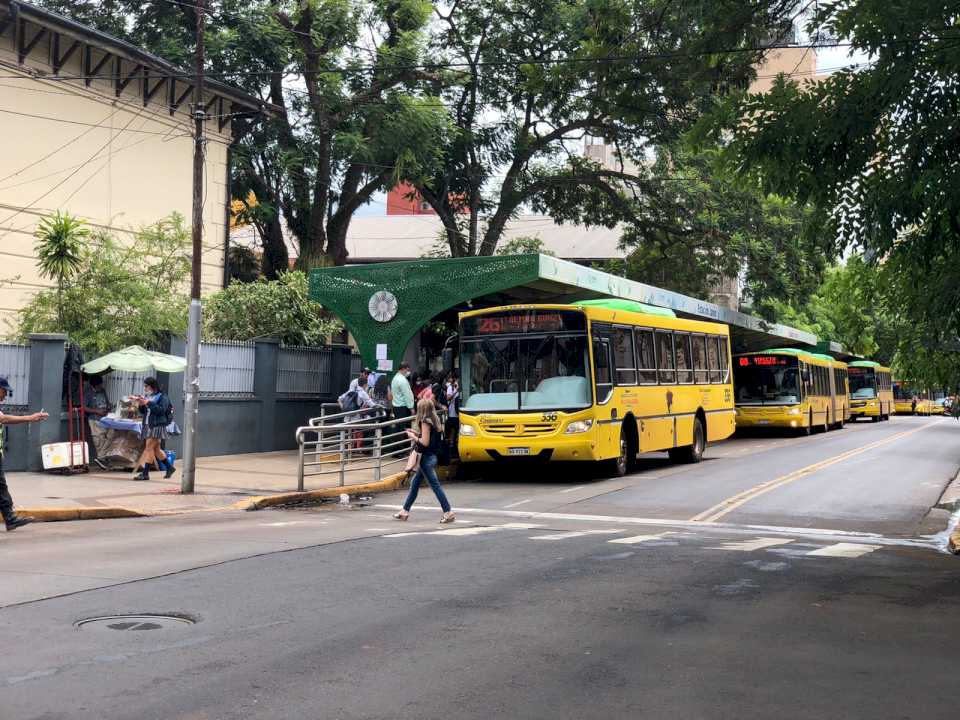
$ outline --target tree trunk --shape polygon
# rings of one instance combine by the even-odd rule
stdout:
[[[262,274],[268,280],[275,280],[280,272],[289,271],[289,256],[282,231],[282,223],[278,217],[265,223],[261,230],[261,235],[263,247]]]

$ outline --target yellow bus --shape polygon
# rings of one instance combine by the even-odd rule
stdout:
[[[894,400],[891,373],[890,369],[872,361],[853,361],[848,366],[850,393],[851,419],[856,420],[862,417],[869,417],[873,422],[889,420],[890,415],[894,412]]]
[[[895,414],[902,415],[921,415],[926,416],[943,413],[942,404],[937,404],[936,392],[924,389],[919,389],[912,383],[894,379],[892,383],[892,389],[894,401]]]
[[[783,348],[754,353],[740,354],[734,357],[734,382],[736,394],[736,421],[738,427],[747,428],[767,427],[792,429],[808,435],[815,429],[841,428],[849,418],[849,404],[847,400],[847,365],[831,357],[790,348]]]
[[[610,474],[623,475],[632,467],[638,453],[667,450],[674,461],[699,462],[707,443],[728,438],[735,430],[728,327],[722,324],[678,319],[673,312],[625,300],[608,299],[571,304],[511,305],[460,314],[460,364],[462,395],[458,452],[463,463],[504,461],[518,458],[605,463]]]

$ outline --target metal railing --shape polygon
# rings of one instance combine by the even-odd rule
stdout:
[[[24,405],[28,404],[30,368],[30,346],[0,344],[0,376],[6,376],[10,384],[14,389],[14,395],[9,397],[4,401],[4,405]]]
[[[383,419],[383,408],[378,407],[365,410],[334,413],[311,419],[308,425],[297,429],[296,434],[298,449],[298,491],[305,491],[305,477],[339,474],[339,486],[345,486],[347,474],[372,472],[373,483],[381,479],[385,468],[402,465],[406,461],[413,446],[405,431],[412,423],[414,417]]]

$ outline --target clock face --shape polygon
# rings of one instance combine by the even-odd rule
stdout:
[[[379,322],[385,323],[393,319],[396,315],[398,307],[398,303],[396,298],[390,291],[382,290],[373,294],[368,303],[368,309],[372,318]]]

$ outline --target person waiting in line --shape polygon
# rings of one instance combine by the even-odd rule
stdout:
[[[34,521],[32,517],[19,515],[15,512],[12,498],[6,480],[3,467],[3,457],[6,450],[7,440],[7,425],[41,422],[50,417],[46,412],[42,411],[28,415],[21,416],[5,414],[0,410],[0,514],[3,518],[8,533]],[[9,382],[7,377],[0,376],[0,403],[13,394],[13,389]]]
[[[407,521],[411,509],[417,498],[421,482],[426,478],[442,509],[441,524],[453,523],[455,519],[449,500],[441,487],[436,473],[437,455],[442,441],[441,432],[441,424],[432,399],[419,400],[413,429],[409,429],[405,432],[415,443],[415,450],[421,454],[419,467],[410,485],[410,489],[402,510],[392,516],[399,520]]]
[[[394,417],[400,419],[412,416],[415,407],[414,396],[409,379],[411,372],[409,364],[405,362],[401,362],[398,371],[394,376],[391,383],[392,405]]]
[[[172,405],[161,389],[157,380],[151,376],[144,380],[144,395],[134,397],[143,416],[142,435],[146,444],[137,463],[137,468],[140,472],[134,476],[134,480],[145,481],[149,480],[149,467],[155,462],[160,470],[164,472],[167,480],[176,472],[173,461],[168,459],[166,452],[161,448],[161,443],[167,439],[167,427],[172,420]]]
[[[371,374],[371,369],[364,367],[358,375],[358,377],[353,379],[350,383],[348,391],[355,391],[359,388],[362,388],[369,393],[369,378]]]
[[[457,441],[460,423],[459,416],[459,408],[461,395],[459,373],[453,370],[448,377],[445,386],[445,395],[447,411],[447,418],[445,426],[446,430],[445,435],[446,439],[449,444],[452,456],[458,456],[457,445]]]
[[[378,375],[370,392],[371,397],[377,405],[381,406],[386,419],[392,416],[392,393],[390,387],[390,381],[386,374],[383,373]]]

